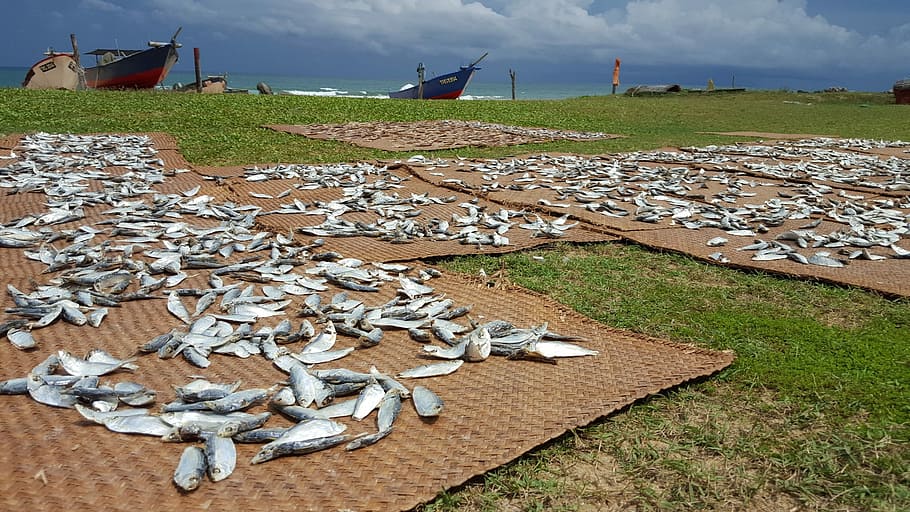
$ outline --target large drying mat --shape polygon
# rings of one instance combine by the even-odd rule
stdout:
[[[619,135],[579,132],[545,128],[532,128],[471,121],[449,120],[433,120],[429,121],[399,122],[353,122],[341,124],[283,125],[267,125],[266,128],[316,139],[341,141],[360,146],[388,151],[419,151],[449,149],[471,146],[502,146],[550,142],[556,140],[600,140],[620,137]]]
[[[818,205],[823,201],[838,206],[824,209],[836,213],[854,209],[853,204],[883,205],[883,209],[900,212],[906,218],[910,218],[906,191],[861,187],[848,183],[817,183],[814,179],[787,180],[734,168],[730,163],[708,166],[703,158],[690,161],[688,155],[697,155],[699,148],[687,148],[686,152],[659,151],[585,157],[574,155],[526,155],[499,160],[485,159],[430,160],[415,158],[408,163],[415,176],[438,185],[475,194],[511,208],[532,207],[542,209],[552,215],[566,215],[611,234],[652,247],[682,252],[704,259],[720,250],[731,266],[772,272],[789,276],[850,285],[897,296],[910,296],[910,266],[887,247],[873,246],[868,252],[889,258],[881,261],[849,260],[849,265],[839,268],[802,264],[792,260],[762,261],[751,260],[755,252],[736,252],[735,248],[747,245],[758,239],[770,241],[787,230],[803,231],[811,219],[825,218],[825,222],[811,230],[822,237],[848,232],[851,227],[847,220],[836,222],[816,207],[802,220],[786,222],[765,232],[757,229],[761,215],[756,214],[749,222],[755,234],[750,237],[731,236],[718,229],[684,229],[685,216],[677,219],[667,215],[654,222],[636,221],[638,199],[668,211],[681,201],[690,203],[697,209],[714,205],[734,211],[756,205],[765,208],[800,197]],[[593,183],[599,183],[602,189],[612,188],[612,201],[629,214],[618,217],[587,209],[591,204],[576,200],[569,192],[573,187],[583,189]],[[840,248],[799,250],[805,257],[826,250],[836,257],[846,260]],[[728,248],[707,247],[706,242],[719,235],[732,240]],[[673,192],[655,191],[654,177],[679,188]],[[901,250],[910,250],[910,238],[903,234],[895,245]],[[881,225],[867,224],[870,229],[889,229],[890,225],[881,220]],[[807,157],[801,165],[810,168],[813,163]],[[717,160],[721,162],[727,156],[720,154]],[[859,248],[847,245],[847,252]],[[620,197],[619,188],[626,189]],[[895,162],[910,162],[907,158]]]
[[[560,242],[581,243],[616,241],[618,237],[594,226],[580,223],[556,238],[539,236],[533,231],[512,227],[506,234],[510,244],[502,246],[463,244],[456,240],[443,240],[426,238],[415,238],[405,243],[393,242],[374,237],[360,236],[340,237],[326,236],[324,249],[337,251],[343,254],[355,254],[367,261],[397,261],[471,254],[496,254],[518,251]],[[196,168],[197,172],[207,177],[217,179],[218,187],[207,186],[207,193],[223,193],[224,197],[238,204],[254,204],[266,211],[276,210],[284,204],[300,201],[309,205],[319,202],[337,201],[344,198],[344,190],[340,187],[309,190],[295,188],[300,182],[294,179],[274,179],[250,182],[243,179],[252,169],[267,170],[283,164],[259,164],[244,166]],[[423,204],[418,207],[422,212],[414,220],[425,223],[431,218],[451,219],[453,215],[467,215],[467,210],[460,205],[469,203],[484,211],[497,213],[503,205],[476,196],[469,191],[455,189],[435,184],[414,175],[410,166],[399,163],[387,163],[388,173],[399,177],[404,188],[389,191],[405,198],[413,195],[436,198],[450,198],[445,204]],[[264,214],[257,217],[257,225],[262,229],[285,234],[297,233],[301,228],[318,226],[327,218],[323,215],[289,214]],[[340,218],[352,222],[376,223],[379,219],[374,212],[354,212],[344,213]],[[543,220],[552,221],[560,216],[536,207],[524,209],[530,219],[540,216]],[[458,231],[461,227],[453,227],[451,231]],[[272,197],[255,197],[259,194]]]
[[[741,137],[762,139],[787,140],[797,140],[810,138],[831,137],[836,137],[831,135],[800,134],[786,133],[763,132],[755,131],[731,131],[727,132],[715,131],[707,131],[703,132],[697,132],[703,134]]]
[[[491,180],[485,179],[483,167],[490,165],[490,160],[461,159],[452,161],[412,159],[406,164],[389,163],[390,167],[397,166],[396,172],[408,171],[417,179],[407,185],[421,191],[429,185],[470,196],[480,197],[483,204],[493,203],[512,208],[532,208],[552,216],[568,215],[584,224],[567,231],[563,241],[574,242],[608,241],[620,237],[652,247],[682,252],[703,259],[720,251],[733,267],[767,271],[792,277],[812,279],[855,286],[891,295],[908,296],[910,292],[905,283],[910,282],[910,267],[901,260],[868,261],[854,260],[844,268],[832,268],[801,264],[793,260],[753,261],[751,252],[739,252],[734,249],[753,241],[731,236],[713,229],[694,230],[681,229],[678,222],[666,218],[657,223],[638,222],[631,217],[611,217],[585,210],[581,204],[559,196],[550,185],[562,186],[552,175],[548,186],[530,190],[514,190],[508,186],[533,178],[550,165],[541,155],[526,155],[503,161],[528,162],[536,167],[524,172],[519,165],[508,175],[495,177],[500,187],[490,188]],[[736,190],[750,194],[725,205],[733,208],[738,204],[761,203],[779,195],[788,196],[807,194],[812,180],[784,180],[732,168],[732,162],[711,166],[701,162],[659,162],[663,159],[690,154],[667,148],[651,152],[587,157],[594,162],[615,161],[620,166],[629,164],[631,158],[645,163],[652,168],[677,169],[675,179],[699,178],[688,185],[691,189],[682,199],[705,202]],[[426,242],[398,245],[360,237],[327,239],[328,247],[341,252],[364,251],[374,255],[376,261],[389,261],[451,254],[494,253],[523,249],[554,241],[536,238],[521,239],[512,236],[514,245],[502,248],[462,246],[456,243]],[[860,197],[866,201],[886,199],[899,193],[853,186],[840,182],[826,192],[826,196],[843,200]],[[288,186],[271,183],[236,183],[231,188],[237,201],[249,201],[248,191]],[[287,216],[263,217],[267,228],[282,232],[293,229],[295,218]],[[200,173],[225,179],[244,175],[244,167],[220,168],[199,168]],[[766,234],[757,233],[755,237],[767,240],[788,229],[799,229],[806,221],[789,223]],[[733,238],[727,248],[709,248],[704,242],[716,236]],[[829,233],[847,226],[826,221],[817,231]],[[890,255],[886,248],[871,248],[870,252],[884,256]],[[906,149],[889,151],[888,157],[897,157]],[[578,158],[578,156],[553,154],[554,158]],[[896,245],[909,250],[906,238]],[[629,187],[639,187],[648,181],[640,180]],[[431,194],[441,196],[447,193],[436,190]],[[850,139],[837,142],[850,145]],[[800,251],[807,257],[812,251]]]
[[[508,245],[499,246],[462,243],[458,240],[441,240],[428,237],[410,239],[406,244],[367,236],[325,237],[324,249],[337,251],[346,255],[354,254],[366,261],[399,261],[448,256],[478,254],[496,254],[518,251],[560,242],[581,243],[616,241],[619,237],[581,223],[566,230],[557,238],[538,236],[534,231],[513,227],[505,233],[509,240]],[[503,207],[491,201],[430,184],[418,179],[403,181],[406,188],[397,191],[401,196],[454,197],[453,201],[442,204],[419,205],[420,215],[411,219],[425,223],[431,218],[451,219],[453,215],[466,215],[467,211],[461,204],[471,204],[484,211],[494,213]],[[250,183],[232,178],[225,186],[234,194],[234,201],[263,205],[268,210],[295,199],[311,204],[318,200],[326,201],[342,199],[343,191],[339,188],[308,191],[291,189],[291,193],[284,199],[260,199],[250,196],[251,192],[264,192],[274,196],[292,186],[292,180],[274,180]],[[279,233],[294,233],[303,228],[317,226],[325,220],[325,215],[284,214],[280,215],[261,215],[256,219],[260,228]],[[348,212],[340,217],[348,221],[374,224],[380,221],[374,211]],[[538,217],[551,222],[559,216],[537,209],[526,209],[529,220]],[[451,231],[456,232],[461,228],[453,225]]]
[[[731,237],[722,230],[711,228],[696,230],[675,228],[658,231],[640,231],[624,233],[623,237],[650,248],[683,253],[716,264],[720,263],[712,255],[719,253],[726,266],[748,270],[757,270],[793,278],[815,280],[832,284],[853,286],[896,297],[910,297],[910,265],[907,260],[890,258],[876,261],[854,260],[841,268],[802,264],[790,259],[763,261],[751,260],[756,251],[736,250],[751,243],[755,239],[746,237]],[[791,221],[767,234],[761,236],[768,240],[789,229],[798,229],[797,222]],[[731,240],[723,247],[708,247],[705,242],[715,237],[723,237]],[[878,247],[869,249],[872,254],[884,256],[891,252],[884,248]],[[798,253],[808,258],[819,249],[797,249]],[[910,243],[903,242],[904,249],[910,250]]]
[[[489,288],[470,278],[447,276],[431,281],[436,288],[460,304],[473,304],[478,319],[504,318],[524,327],[547,321],[551,330],[586,337],[585,345],[600,351],[598,356],[559,360],[558,365],[498,358],[464,366],[449,376],[405,382],[410,388],[417,383],[431,387],[447,403],[442,415],[434,422],[421,422],[407,401],[391,435],[373,446],[350,453],[337,448],[304,456],[284,457],[255,467],[248,463],[259,445],[238,445],[238,467],[228,479],[218,483],[206,482],[190,495],[177,492],[170,479],[184,445],[164,443],[152,437],[119,435],[84,421],[75,411],[48,407],[21,396],[1,397],[0,433],[6,440],[6,448],[0,456],[0,498],[6,509],[121,510],[204,509],[223,510],[404,510],[433,499],[436,494],[508,462],[575,427],[586,425],[639,399],[695,378],[713,374],[731,363],[734,355],[671,343],[605,327],[539,295],[514,287]],[[21,376],[52,351],[64,348],[78,354],[99,346],[118,356],[130,353],[139,344],[174,326],[168,314],[148,315],[148,304],[129,303],[96,330],[57,325],[42,330],[39,350],[25,353],[3,346],[4,377]],[[243,388],[270,386],[285,377],[261,358],[214,357],[208,370],[191,367],[182,360],[162,361],[152,355],[140,357],[135,374],[105,377],[111,381],[133,379],[159,391],[159,403],[174,398],[168,385],[188,382],[190,375],[201,374],[215,381],[243,380]],[[371,363],[390,374],[426,362],[414,356],[420,346],[401,333],[389,333],[380,345],[356,352],[336,365],[364,372]],[[355,432],[373,429],[373,415],[350,429]],[[4,273],[12,263],[9,250],[2,252]]]

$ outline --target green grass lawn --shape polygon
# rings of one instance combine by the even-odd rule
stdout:
[[[718,375],[640,402],[596,424],[575,431],[461,488],[443,493],[424,510],[692,510],[910,510],[910,302],[890,300],[865,291],[711,266],[684,256],[654,252],[632,245],[612,243],[577,246],[567,245],[495,257],[481,256],[445,259],[439,263],[451,271],[469,273],[502,268],[511,281],[547,295],[604,324],[705,347],[737,352],[736,363]],[[709,131],[749,131],[826,134],[848,137],[910,140],[910,107],[895,105],[887,94],[759,92],[633,98],[622,96],[588,97],[555,101],[468,101],[420,102],[286,96],[173,94],[158,92],[70,92],[0,89],[0,135],[33,132],[166,132],[175,136],[186,159],[197,165],[229,165],[274,162],[311,163],[403,158],[411,153],[390,153],[278,133],[260,127],[265,124],[339,123],[348,121],[454,119],[621,134],[626,138],[592,142],[562,142],[502,148],[470,148],[428,153],[434,156],[495,157],[544,151],[588,154],[731,142],[744,139],[699,133]]]

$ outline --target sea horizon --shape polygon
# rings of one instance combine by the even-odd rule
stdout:
[[[258,93],[257,84],[266,83],[273,93],[306,96],[388,99],[388,94],[416,81],[416,75],[412,82],[389,80],[295,76],[278,74],[226,72],[228,88]],[[612,94],[612,85],[604,83],[540,83],[524,82],[519,78],[516,82],[516,99],[540,100],[555,100],[586,96],[603,96]],[[467,100],[508,100],[512,98],[511,82],[489,82],[477,73],[460,99]],[[0,88],[19,88],[29,68],[19,66],[0,66]],[[171,89],[178,85],[187,85],[195,82],[194,71],[172,70],[158,88]],[[223,75],[219,73],[204,72],[202,77]],[[628,87],[622,86],[617,89],[617,94],[623,93]],[[685,88],[705,87],[698,86],[678,84]]]

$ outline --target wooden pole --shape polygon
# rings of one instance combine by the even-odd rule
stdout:
[[[417,70],[418,74],[418,99],[424,99],[424,73],[425,69],[421,61],[418,66]]]
[[[70,35],[73,52],[73,58],[77,69],[77,73],[78,79],[76,88],[79,90],[85,89],[85,75],[83,69],[80,64],[80,59],[76,37],[75,33],[71,33]]]
[[[200,63],[200,51],[198,47],[194,47],[193,51],[194,55],[194,61],[196,84],[196,92],[201,94],[202,90],[201,72]]]
[[[516,72],[510,68],[509,72],[511,80],[511,94],[512,100],[516,100]]]
[[[73,52],[73,57],[76,64],[78,67],[80,64],[80,59],[78,50],[78,46],[75,34],[71,33],[70,35]]]

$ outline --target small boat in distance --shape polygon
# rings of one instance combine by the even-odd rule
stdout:
[[[485,52],[482,56],[468,66],[461,66],[458,71],[435,77],[429,80],[423,80],[422,84],[405,87],[398,91],[389,92],[389,97],[396,99],[456,99],[460,97],[469,84],[476,70],[481,69],[476,65],[489,54]],[[417,71],[422,72],[422,63]]]
[[[227,88],[227,79],[225,75],[210,75],[206,78],[200,80],[200,87],[198,92],[209,94],[226,92]],[[178,82],[173,84],[171,90],[179,92],[197,92],[196,82],[192,82],[185,84]]]
[[[101,89],[152,89],[162,82],[178,59],[177,48],[183,46],[175,41],[182,28],[178,29],[169,42],[165,43],[152,41],[148,42],[149,49],[141,50],[97,49],[86,53],[96,57],[96,66],[85,68],[85,78],[87,87]]]
[[[45,53],[46,57],[35,63],[28,71],[22,83],[22,87],[29,89],[51,89],[76,90],[79,84],[79,68],[72,53],[60,53],[50,49]]]
[[[892,91],[895,97],[897,104],[910,104],[910,78],[902,80],[898,80],[893,86]]]

